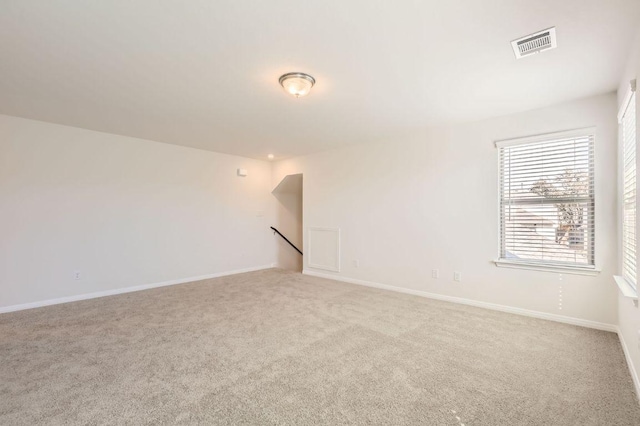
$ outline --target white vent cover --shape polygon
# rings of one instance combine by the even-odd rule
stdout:
[[[511,42],[516,58],[521,58],[536,53],[557,47],[555,26],[520,38]]]

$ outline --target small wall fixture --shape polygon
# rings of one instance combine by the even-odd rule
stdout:
[[[279,82],[286,91],[297,98],[308,94],[315,83],[315,79],[311,76],[307,74],[299,72],[292,72],[283,75],[279,78]]]

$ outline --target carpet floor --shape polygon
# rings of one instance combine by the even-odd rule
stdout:
[[[299,425],[314,424],[521,425],[640,425],[640,409],[616,334],[336,282],[275,269],[0,315],[0,425],[78,424],[224,424]]]

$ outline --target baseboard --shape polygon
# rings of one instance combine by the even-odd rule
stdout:
[[[35,308],[96,298],[121,294],[186,283],[196,281],[215,278],[249,272],[274,268],[274,264],[260,266],[247,268],[199,276],[185,278],[149,284],[90,293],[46,300],[22,304],[0,307],[0,314]]]
[[[398,292],[408,294],[444,301],[478,307],[515,314],[520,315],[554,321],[584,327],[613,332],[617,332],[617,326],[613,324],[602,323],[583,319],[536,311],[496,304],[469,299],[410,289],[379,283],[329,274],[308,270],[303,270],[303,274],[349,283],[359,285]]]
[[[640,378],[636,369],[634,365],[627,345],[622,333],[618,328],[617,332],[630,373],[633,381],[637,399],[640,403]]]

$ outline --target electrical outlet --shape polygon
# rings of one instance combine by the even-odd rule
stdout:
[[[432,272],[432,278],[436,279],[439,278],[439,270],[437,269],[433,269]]]
[[[80,270],[76,270],[75,272],[74,270],[74,279],[76,280],[80,280],[82,278],[81,273],[81,271]]]
[[[353,260],[353,267],[358,268],[359,266],[359,260],[355,259],[357,260]]]
[[[461,282],[461,272],[457,271],[455,271],[454,274],[454,281]]]

